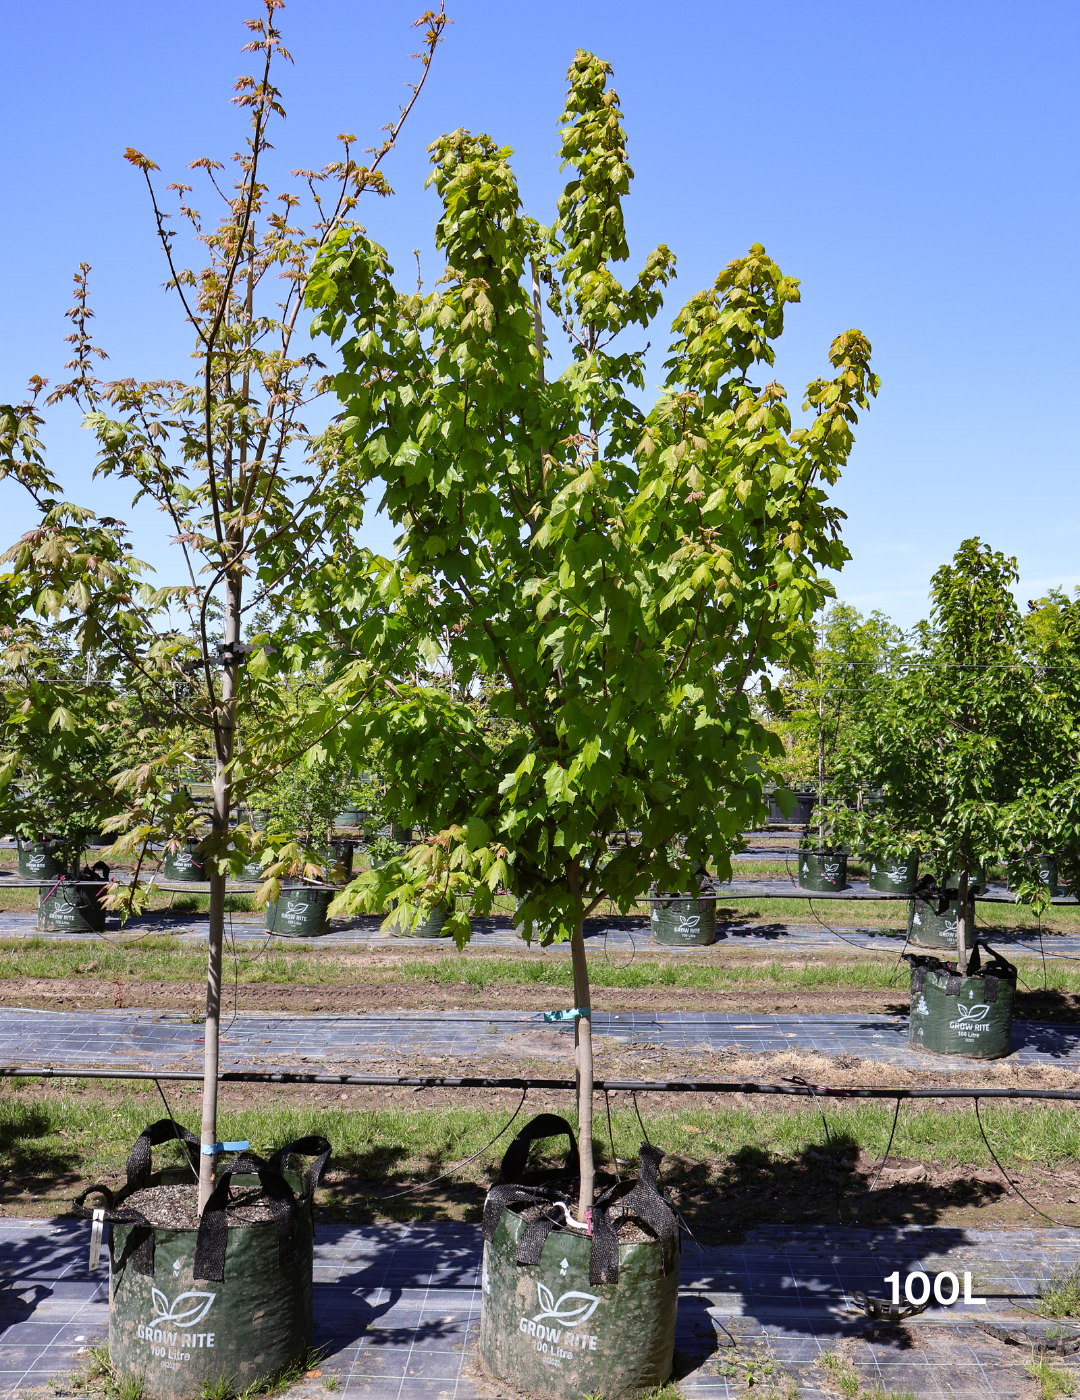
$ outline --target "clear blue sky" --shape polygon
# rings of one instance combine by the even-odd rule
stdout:
[[[424,188],[427,143],[442,131],[464,125],[510,145],[527,208],[549,222],[560,185],[554,134],[567,65],[579,45],[610,59],[625,112],[636,179],[627,214],[635,266],[662,240],[680,259],[667,314],[755,240],[802,282],[803,304],[791,310],[777,373],[797,406],[804,382],[822,371],[830,338],[854,325],[870,336],[883,388],[834,497],[849,515],[845,536],[854,557],[838,581],[839,594],[863,608],[881,607],[905,625],[924,614],[929,576],[966,535],[977,534],[1020,560],[1022,599],[1080,582],[1080,488],[1074,423],[1078,369],[1076,246],[1079,7],[1062,3],[844,3],[719,3],[555,0],[532,6],[499,0],[447,0],[454,23],[388,174],[398,193],[363,216],[407,281],[412,247],[430,248],[436,205]],[[228,158],[242,127],[228,101],[253,0],[188,0],[180,7],[145,0],[41,1],[4,7],[5,81],[1,92],[3,220],[0,224],[0,400],[19,395],[31,371],[59,378],[72,271],[81,259],[91,263],[97,333],[116,375],[158,376],[184,371],[185,332],[160,287],[163,275],[141,179],[120,157],[131,144],[158,161],[164,179],[181,179],[194,156]],[[280,76],[289,119],[276,138],[281,169],[323,164],[343,129],[370,143],[401,97],[416,39],[408,25],[419,7],[402,1],[291,0],[279,20],[297,65]],[[87,485],[92,452],[73,420],[59,419],[48,438],[74,497],[138,523],[144,552],[171,579],[157,520],[132,515],[116,487]],[[3,544],[16,537],[33,517],[5,484]]]

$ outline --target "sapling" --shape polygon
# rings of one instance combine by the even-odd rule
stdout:
[[[650,411],[639,407],[646,344],[675,264],[664,244],[624,283],[614,269],[629,258],[622,211],[632,176],[619,104],[606,62],[580,50],[570,68],[559,154],[571,173],[549,228],[524,214],[506,147],[459,129],[432,144],[432,181],[442,205],[435,241],[444,264],[433,292],[398,290],[386,253],[357,225],[333,234],[308,288],[317,328],[341,344],[342,428],[362,489],[376,491],[401,537],[394,559],[373,559],[363,619],[351,634],[354,685],[370,683],[379,696],[342,733],[358,756],[379,741],[390,809],[434,833],[411,851],[356,879],[332,907],[423,917],[454,894],[470,895],[472,915],[487,915],[497,892],[509,890],[526,940],[570,940],[575,1005],[557,1010],[574,1020],[581,1175],[576,1217],[583,1223],[593,1202],[591,998],[584,921],[606,899],[625,911],[651,887],[683,891],[709,860],[724,880],[742,831],[763,814],[762,766],[780,755],[780,743],[761,721],[750,690],[770,694],[772,667],[809,665],[808,624],[831,590],[820,570],[844,563],[839,511],[825,499],[850,451],[855,417],[878,389],[864,335],[848,330],[830,348],[831,376],[807,387],[805,425],[793,427],[780,384],[757,384],[799,288],[756,244],[676,314],[664,389]],[[472,926],[460,899],[444,925],[463,946]]]

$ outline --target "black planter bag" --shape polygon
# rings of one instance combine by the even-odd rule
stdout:
[[[1018,969],[982,942],[975,943],[965,976],[960,976],[955,962],[944,962],[932,956],[908,953],[904,955],[911,966],[911,1010],[909,1024],[910,1045],[938,1053],[977,1059],[1001,1058],[1011,1053],[1011,1030]],[[983,967],[980,947],[990,954],[990,961]]]
[[[88,1188],[74,1201],[74,1214],[110,1224],[110,1360],[122,1372],[143,1374],[149,1394],[162,1400],[188,1400],[225,1375],[241,1388],[273,1377],[306,1352],[311,1340],[313,1200],[332,1149],[324,1137],[312,1136],[287,1144],[266,1160],[248,1151],[234,1157],[220,1173],[197,1229],[154,1226],[126,1200],[140,1189],[155,1184],[151,1171],[151,1148],[178,1139],[197,1172],[200,1144],[193,1134],[167,1118],[145,1128],[128,1157],[125,1186],[115,1195],[102,1184]],[[271,1221],[230,1226],[228,1217],[256,1203],[268,1205]],[[302,1176],[289,1168],[293,1154],[314,1159]],[[97,1210],[84,1204],[92,1196],[105,1201]]]
[[[644,1143],[640,1150],[640,1175],[637,1181],[601,1180],[592,1210],[590,1234],[567,1227],[577,1197],[578,1153],[573,1131],[564,1118],[542,1113],[520,1132],[504,1155],[499,1182],[488,1191],[483,1220],[484,1251],[479,1356],[488,1374],[532,1395],[564,1400],[599,1392],[609,1400],[663,1384],[671,1375],[681,1238],[677,1217],[659,1190],[657,1175],[663,1152]],[[569,1144],[562,1170],[523,1179],[530,1143],[565,1134]],[[648,1238],[620,1244],[616,1229],[627,1218]]]

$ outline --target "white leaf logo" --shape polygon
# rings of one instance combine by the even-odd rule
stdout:
[[[689,930],[698,929],[700,922],[700,915],[684,915],[679,917],[681,917],[680,930]]]
[[[538,1281],[538,1299],[541,1310],[532,1320],[536,1322],[551,1318],[568,1326],[585,1323],[592,1316],[599,1304],[600,1299],[594,1295],[578,1291],[570,1291],[562,1294],[556,1302],[550,1289]]]
[[[165,1294],[156,1288],[152,1288],[152,1295],[155,1322],[171,1322],[183,1327],[193,1327],[205,1317],[216,1297],[215,1293],[199,1291],[190,1291],[182,1293],[170,1304]]]
[[[976,1004],[969,1007],[962,1006],[958,1006],[958,1010],[961,1021],[970,1022],[979,1022],[984,1020],[988,1014],[990,1009],[990,1004]]]

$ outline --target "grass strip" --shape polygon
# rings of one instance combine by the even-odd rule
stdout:
[[[332,1141],[336,1168],[367,1181],[423,1180],[482,1148],[509,1119],[515,1100],[511,1094],[504,1106],[353,1107],[346,1103],[299,1103],[281,1095],[264,1097],[255,1107],[227,1095],[218,1122],[223,1139],[247,1139],[260,1154],[306,1134],[320,1133]],[[153,1084],[113,1090],[72,1079],[44,1087],[32,1081],[0,1086],[0,1173],[5,1180],[30,1175],[50,1182],[120,1173],[130,1148],[143,1128],[163,1115]],[[886,1150],[894,1106],[880,1101],[825,1106],[828,1139],[818,1109],[798,1104],[697,1105],[645,1113],[650,1139],[667,1152],[702,1160],[794,1159],[813,1149],[858,1147],[877,1157]],[[1080,1114],[1070,1107],[983,1103],[982,1115],[993,1148],[1006,1167],[1061,1167],[1080,1159]],[[902,1107],[892,1153],[928,1163],[993,1167],[971,1108],[929,1104]],[[642,1138],[636,1116],[624,1099],[612,1105],[616,1155],[633,1159]],[[170,1092],[177,1120],[197,1133],[199,1125],[196,1093]],[[486,1178],[497,1165],[508,1142],[507,1136],[474,1163],[467,1174]],[[600,1157],[610,1157],[605,1118],[596,1145]],[[158,1148],[155,1161],[182,1160],[176,1147]],[[540,1107],[527,1100],[514,1132]]]
[[[573,974],[564,952],[473,957],[448,951],[400,945],[401,961],[373,960],[363,948],[353,952],[307,945],[287,949],[274,945],[264,951],[240,947],[239,982],[244,985],[316,985],[413,983],[478,988],[509,986],[571,988]],[[744,951],[723,949],[693,957],[648,954],[625,962],[623,952],[608,959],[598,950],[591,959],[590,976],[595,987],[626,989],[667,988],[706,991],[749,989],[906,991],[907,972],[892,955],[868,954],[861,958],[801,955],[793,948],[782,956],[745,955]],[[75,979],[201,982],[205,976],[206,950],[168,935],[153,935],[134,943],[0,938],[0,979]],[[1049,959],[1045,968],[1045,986],[1051,992],[1080,992],[1080,960]],[[1042,989],[1044,970],[1041,958],[1016,959],[1022,986]],[[228,952],[225,963],[230,981],[234,970]]]

